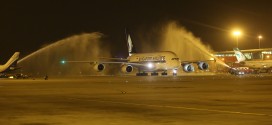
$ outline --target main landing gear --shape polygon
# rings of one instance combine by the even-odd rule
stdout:
[[[160,75],[156,72],[153,72],[152,71],[151,76],[157,76]]]
[[[136,72],[136,76],[148,76],[148,73],[144,72],[141,73],[141,72],[137,73]]]
[[[144,72],[140,72],[136,73],[136,76],[148,76],[148,73]],[[160,74],[156,72],[152,72],[151,75],[152,76],[158,76]]]
[[[148,76],[148,73],[144,72],[140,72],[136,73],[136,76]],[[157,72],[151,72],[151,76],[159,76],[159,73]],[[167,76],[168,75],[167,71],[165,71],[161,73],[161,76]],[[173,72],[173,76],[176,76],[178,74],[174,73]]]
[[[167,72],[165,71],[160,74],[163,76],[167,76]]]

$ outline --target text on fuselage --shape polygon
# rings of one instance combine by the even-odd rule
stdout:
[[[146,61],[150,61],[150,62],[154,61],[158,62],[156,61],[163,61],[161,62],[165,61],[165,56],[149,56],[147,57],[139,57],[139,62]]]

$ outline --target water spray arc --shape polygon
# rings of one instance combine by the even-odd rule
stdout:
[[[18,61],[18,63],[22,66],[24,71],[29,73],[42,74],[52,74],[56,75],[63,74],[79,74],[84,73],[84,72],[89,74],[92,71],[90,65],[71,65],[67,66],[63,65],[60,64],[61,59],[66,58],[64,59],[83,60],[89,60],[93,58],[96,58],[100,56],[109,56],[110,54],[109,48],[106,47],[108,46],[103,46],[101,45],[103,34],[96,32],[94,33],[86,33],[78,35],[76,35],[57,41],[38,50],[32,53]],[[109,51],[104,51],[106,49]]]
[[[161,34],[160,38],[161,37],[156,44],[159,51],[172,51],[176,53],[180,59],[181,60],[213,60],[218,64],[222,65],[226,67],[230,67],[229,66],[219,59],[217,57],[213,56],[213,50],[208,46],[203,44],[200,39],[195,37],[192,33],[188,31],[183,27],[179,25],[175,22],[168,22],[167,24],[162,26],[160,29]],[[144,46],[153,46],[154,43],[150,44],[152,45],[146,44]],[[153,49],[151,48],[153,47],[148,47],[147,50],[143,50],[146,51]],[[153,33],[157,35],[159,33]]]

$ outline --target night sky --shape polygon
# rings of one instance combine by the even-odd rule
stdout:
[[[234,28],[240,28],[243,34],[239,39],[239,49],[251,49],[258,48],[258,41],[257,37],[260,33],[264,37],[261,42],[261,46],[268,48],[272,48],[272,1],[268,0],[177,0],[167,0],[162,1],[154,0],[90,0],[83,1],[77,0],[44,0],[31,1],[25,0],[19,1],[9,1],[1,2],[0,13],[1,16],[0,21],[0,62],[3,63],[16,51],[20,51],[22,57],[27,55],[39,49],[43,46],[73,35],[84,33],[100,32],[106,35],[108,40],[123,46],[119,49],[126,49],[124,30],[128,28],[131,33],[133,38],[137,41],[137,34],[145,33],[162,23],[169,21],[176,21],[197,37],[201,39],[203,43],[211,46],[213,50],[218,51],[232,50],[236,44],[235,39],[231,34]]]

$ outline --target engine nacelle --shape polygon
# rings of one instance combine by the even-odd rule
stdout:
[[[198,68],[201,70],[205,70],[209,68],[209,64],[205,62],[198,62]]]
[[[183,66],[183,70],[186,72],[193,72],[194,70],[194,66],[191,64],[184,64]]]
[[[95,64],[93,68],[94,68],[94,70],[99,72],[104,70],[105,68],[104,64]]]
[[[133,66],[129,65],[124,65],[121,67],[121,71],[124,73],[129,73],[133,71]]]

